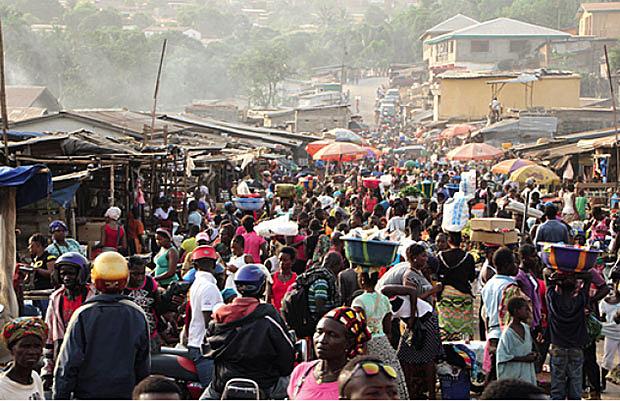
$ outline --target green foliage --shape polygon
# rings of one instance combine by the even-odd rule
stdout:
[[[233,74],[242,85],[252,102],[263,107],[270,107],[274,105],[277,84],[289,75],[290,71],[288,64],[287,64],[289,56],[288,50],[279,43],[270,43],[259,48],[247,50],[237,58],[232,66]]]
[[[175,12],[178,24],[196,29],[207,39],[217,39],[206,46],[177,32],[166,33],[169,43],[160,94],[162,108],[177,108],[197,99],[230,97],[245,93],[255,105],[272,106],[277,103],[275,86],[286,77],[308,78],[316,67],[345,65],[366,68],[384,68],[393,63],[421,62],[422,44],[418,38],[430,27],[458,13],[483,21],[501,16],[511,17],[553,28],[575,26],[579,0],[421,0],[418,5],[388,11],[373,4],[365,10],[363,23],[356,23],[342,2],[331,0],[280,0],[268,19],[256,24],[224,1],[198,1]],[[0,0],[0,15],[5,33],[6,56],[9,83],[47,85],[66,107],[123,107],[149,109],[163,35],[146,38],[141,30],[155,24],[151,9],[162,15],[170,15],[166,0],[125,0],[126,5],[149,3],[150,9],[129,19],[112,9],[101,9],[91,0],[70,0],[64,8],[57,0]],[[66,31],[33,33],[28,25],[56,23],[66,25]],[[620,68],[620,54],[616,51],[611,54],[615,68]],[[136,25],[139,30],[130,32],[121,28],[126,25]]]

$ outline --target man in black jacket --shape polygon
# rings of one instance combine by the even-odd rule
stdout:
[[[288,377],[293,370],[294,346],[287,334],[284,321],[271,304],[259,303],[265,289],[266,277],[259,265],[251,264],[239,269],[235,276],[235,283],[240,296],[231,303],[220,307],[214,313],[207,334],[211,350],[207,356],[214,359],[215,367],[215,375],[213,381],[205,393],[208,399],[219,399],[228,380],[235,378],[251,379],[257,383],[262,393],[260,399],[282,399],[286,397],[286,387],[288,383]]]
[[[95,259],[91,273],[92,281],[101,294],[89,299],[75,311],[69,323],[54,371],[53,399],[131,399],[134,386],[149,374],[150,366],[149,330],[146,317],[142,309],[128,298],[120,293],[128,282],[129,274],[127,263],[123,256],[115,252],[104,252]]]

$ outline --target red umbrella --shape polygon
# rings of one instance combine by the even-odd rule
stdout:
[[[492,146],[482,143],[469,143],[456,148],[447,153],[446,157],[450,160],[466,161],[477,160],[491,160],[499,157],[503,155],[503,151]]]
[[[334,161],[351,161],[360,159],[367,155],[367,150],[360,146],[352,143],[342,142],[335,142],[322,148],[313,155],[313,160]]]
[[[473,132],[477,129],[476,127],[468,124],[458,124],[449,127],[442,131],[440,135],[440,139],[451,139],[455,137],[462,136],[466,136]]]
[[[314,154],[324,147],[334,142],[333,140],[327,139],[322,139],[324,140],[319,140],[311,142],[305,147],[306,151],[310,156],[314,156]]]

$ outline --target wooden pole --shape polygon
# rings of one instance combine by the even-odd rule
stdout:
[[[607,46],[608,45],[604,45],[604,49],[607,72],[610,88],[614,125],[615,138],[616,160],[616,181],[620,183],[620,149],[618,143],[618,131],[617,112],[615,95],[608,55]]]
[[[2,130],[4,147],[5,161],[8,166],[10,163],[9,155],[8,138],[8,115],[6,103],[6,91],[4,57],[4,50],[2,29],[1,20],[0,23],[0,110],[2,121]]]
[[[155,123],[157,102],[159,90],[161,75],[163,64],[167,43],[167,39],[164,39],[162,49],[157,75],[154,93],[153,99],[153,103],[151,113],[151,136],[155,130]]]
[[[110,169],[110,188],[109,205],[110,207],[114,206],[115,194],[115,166],[111,164]]]
[[[163,127],[163,142],[164,146],[167,146],[168,144],[168,126],[166,123]]]

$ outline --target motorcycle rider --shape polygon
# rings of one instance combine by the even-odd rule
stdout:
[[[259,302],[264,296],[267,279],[263,269],[258,264],[250,264],[240,268],[236,273],[234,281],[240,296],[215,311],[207,334],[211,350],[208,355],[215,360],[215,373],[213,381],[202,396],[208,399],[219,399],[228,380],[235,378],[251,379],[257,383],[261,391],[261,398],[282,399],[286,397],[286,388],[289,376],[293,369],[294,353],[294,346],[286,331],[283,319],[271,304]]]
[[[49,328],[44,351],[44,366],[42,370],[42,376],[45,390],[51,389],[55,362],[57,358],[71,317],[78,308],[95,295],[95,287],[88,282],[88,270],[89,264],[86,258],[76,252],[68,252],[59,257],[56,261],[52,275],[53,280],[63,285],[51,294],[45,320]]]
[[[69,323],[54,372],[53,399],[130,399],[135,384],[150,374],[149,328],[146,317],[141,308],[121,293],[127,284],[129,276],[127,262],[123,256],[116,252],[104,252],[95,259],[91,272],[91,279],[100,294],[86,301],[84,305],[76,310]]]

